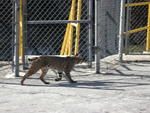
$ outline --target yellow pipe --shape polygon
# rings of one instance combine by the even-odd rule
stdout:
[[[69,43],[70,40],[70,36],[71,38],[70,33],[71,35],[70,30],[72,26],[71,26],[69,22],[69,29],[67,33],[67,37],[66,44],[64,51],[64,54],[62,55],[68,55],[69,54],[70,42]]]
[[[80,23],[77,23],[76,32],[76,37],[75,44],[75,48],[74,55],[78,54],[79,52],[79,43],[80,29]],[[78,0],[77,14],[77,20],[81,20],[81,10],[82,4],[82,0]]]
[[[127,32],[124,32],[124,34],[128,34],[135,33],[140,31],[147,30],[147,34],[146,43],[146,51],[149,52],[150,52],[150,2],[144,2],[140,3],[135,3],[129,4],[125,4],[125,7],[132,7],[137,6],[148,5],[148,20],[147,27],[138,28],[138,29],[131,30]]]
[[[71,29],[70,27],[69,40],[68,38],[69,44],[69,49],[68,47],[69,51],[68,49],[68,55],[71,56],[72,54],[72,45],[73,35],[73,31],[74,29],[72,25],[70,23]],[[71,20],[74,20],[75,14],[76,0],[72,0],[75,1],[73,3],[73,7],[71,15],[72,15],[71,18]]]
[[[125,4],[125,7],[132,7],[136,6],[149,5],[150,3],[150,2],[140,2],[142,3],[137,3]]]
[[[65,34],[64,39],[61,50],[60,54],[63,55],[70,55],[68,56],[72,55],[73,38],[73,35],[74,27],[76,28],[76,32],[75,47],[74,54],[76,55],[78,53],[79,49],[79,43],[80,27],[80,23],[68,23],[67,26]],[[72,0],[72,5],[69,17],[69,20],[74,20],[75,18],[75,14],[76,0]],[[77,11],[77,20],[81,20],[81,10],[82,0],[78,0]]]
[[[68,53],[68,47],[69,49],[68,45],[67,47],[68,43],[69,32],[71,28],[71,24],[69,23],[68,22],[67,26],[64,38],[63,43],[61,49],[60,55],[67,55]],[[75,10],[75,0],[72,0],[72,6],[70,12],[69,19],[67,20],[72,20],[72,19],[73,13],[72,15],[74,8]]]
[[[149,52],[150,52],[150,29],[148,29],[147,28],[147,32],[146,45],[146,51]],[[148,27],[150,28],[150,3],[148,6]]]
[[[67,26],[64,38],[63,43],[61,49],[60,55],[64,55],[64,52],[66,47],[68,34],[70,27],[70,25],[68,23]]]
[[[71,23],[72,26],[77,27],[77,24],[75,23]]]
[[[71,27],[69,35],[68,44],[69,46],[68,51],[68,55],[71,56],[72,54],[72,42],[73,38],[72,40],[73,36],[73,26],[71,24]]]
[[[72,54],[72,46],[73,42],[72,44],[73,38],[73,32],[74,28],[70,23],[71,28],[70,29],[70,33],[68,41],[69,41],[69,49],[68,47],[69,51],[68,49],[68,55],[71,56]],[[73,20],[75,19],[75,10],[76,4],[76,0],[73,0],[73,7],[72,11],[71,15],[72,13],[71,20]]]
[[[76,36],[75,45],[75,49],[74,53],[75,55],[79,53],[79,42],[80,30],[80,24],[79,24],[77,29],[76,32]]]
[[[143,28],[139,28],[125,32],[123,33],[127,35],[128,34],[130,34],[138,32],[145,30],[150,29],[150,27],[141,27]]]
[[[19,56],[23,56],[23,27],[22,29],[23,25],[22,27],[23,22],[22,11],[22,0],[20,0],[20,4],[19,15]]]
[[[67,42],[68,34],[70,28],[70,24],[67,24],[67,26],[64,38],[63,43],[61,49],[60,55],[65,55],[65,50],[67,46]],[[69,20],[71,20],[71,13],[70,11]],[[71,9],[72,11],[72,8]]]
[[[69,26],[68,30],[69,31],[65,33],[67,34],[66,37],[67,35],[66,41],[67,39],[66,46],[64,49],[64,54],[62,55],[69,55],[69,57],[72,53],[72,43],[73,31],[73,27],[70,22],[68,25]],[[76,3],[75,4],[76,0],[72,0],[72,7],[70,13],[70,19],[68,20],[74,20],[75,13],[75,9]]]
[[[68,53],[69,47],[69,40],[68,42],[69,38],[69,33],[66,41],[66,44],[63,55],[68,55],[69,51]]]

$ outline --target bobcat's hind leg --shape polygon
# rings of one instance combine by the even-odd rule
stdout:
[[[36,62],[33,62],[33,63],[26,74],[24,75],[21,81],[21,84],[22,86],[25,80],[26,79],[30,76],[36,73],[40,68],[40,66],[38,66],[37,67]]]
[[[64,77],[71,83],[77,83],[77,81],[74,81],[71,77],[70,72],[65,72],[66,76]]]
[[[49,84],[49,82],[45,81],[44,78],[48,71],[48,68],[46,67],[41,69],[42,72],[40,77],[41,81],[45,84]]]
[[[28,72],[24,75],[21,81],[21,84],[22,86],[25,80],[26,79],[30,76],[36,73],[39,69],[32,70],[34,69],[31,68],[33,67],[29,68]]]
[[[62,76],[63,72],[59,71],[58,72],[58,76],[55,80],[55,81],[59,81],[62,80]]]
[[[33,75],[27,72],[23,77],[21,81],[21,85],[23,85],[25,80],[26,79],[30,76]]]

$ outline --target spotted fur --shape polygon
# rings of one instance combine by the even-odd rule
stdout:
[[[41,69],[42,72],[40,76],[41,81],[46,84],[49,84],[49,82],[46,82],[44,79],[44,78],[47,73],[49,68],[52,69],[54,69],[58,71],[59,73],[59,77],[54,80],[58,81],[62,79],[62,72],[66,73],[65,74],[65,78],[71,83],[76,83],[76,81],[75,81],[71,78],[70,73],[74,66],[76,64],[80,63],[82,61],[81,57],[75,56],[59,57],[61,56],[41,56],[39,57],[35,57],[31,59],[28,60],[32,61],[31,67],[30,67],[28,71],[23,77],[21,81],[22,86],[23,84],[25,80],[25,79],[34,74],[39,70]]]

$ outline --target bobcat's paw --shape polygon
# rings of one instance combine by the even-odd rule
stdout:
[[[56,78],[55,81],[59,81],[63,78]]]
[[[77,81],[70,81],[70,83],[77,83]]]
[[[50,82],[43,82],[46,84],[50,84]]]

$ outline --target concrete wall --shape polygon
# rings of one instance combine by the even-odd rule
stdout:
[[[101,52],[101,56],[102,58],[107,56],[109,55],[116,54],[118,51],[118,37],[119,23],[120,7],[120,0],[100,0],[98,8],[99,12],[98,13],[98,19],[99,17],[98,22],[99,20],[98,24],[98,28],[100,41],[99,44],[100,42]]]

